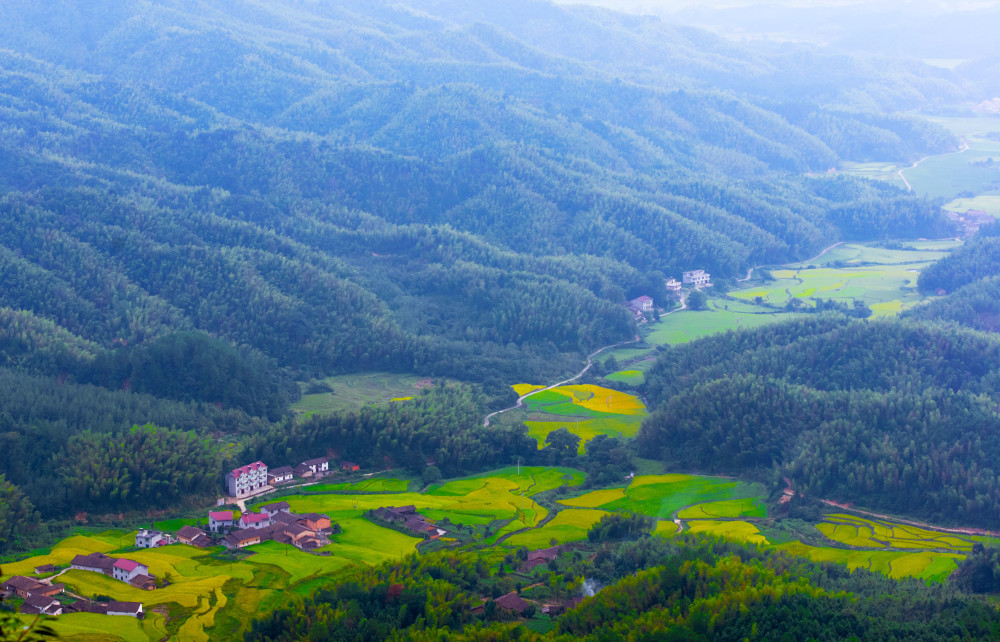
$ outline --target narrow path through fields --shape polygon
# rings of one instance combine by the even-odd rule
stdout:
[[[931,158],[941,157],[951,155],[960,154],[968,151],[970,147],[966,141],[962,141],[960,150],[944,154],[926,156],[915,162],[912,166],[898,170],[897,174],[904,183],[909,191],[913,191],[911,185],[904,175],[904,172],[916,168],[918,165]]]
[[[844,243],[844,241],[839,241],[822,250],[819,254],[811,258],[799,262],[803,263],[810,263],[820,258],[838,246]],[[758,269],[764,266],[756,266],[749,269],[745,278],[737,279],[737,282],[744,282],[750,280],[755,269]]]
[[[593,358],[602,352],[606,350],[633,343],[638,342],[640,338],[637,334],[634,339],[602,347],[596,351],[588,355],[586,364],[583,369],[574,376],[570,378],[537,390],[532,391],[519,397],[515,405],[489,414],[484,419],[484,427],[488,427],[492,418],[500,414],[519,408],[523,407],[523,401],[528,397],[575,381],[584,375],[590,368],[593,364]]]

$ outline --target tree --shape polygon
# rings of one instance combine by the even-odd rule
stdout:
[[[696,289],[691,291],[687,298],[687,306],[693,310],[703,310],[707,308],[708,297],[700,290]]]

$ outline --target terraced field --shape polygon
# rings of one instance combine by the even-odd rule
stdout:
[[[914,577],[933,582],[942,582],[954,571],[958,564],[965,556],[960,554],[928,552],[861,551],[827,547],[819,547],[809,546],[800,542],[793,542],[775,546],[776,549],[792,554],[805,557],[818,562],[830,562],[844,565],[850,569],[862,568],[882,573],[894,578]]]
[[[347,491],[372,492],[399,492],[407,490],[410,482],[407,480],[388,478],[374,478],[357,482],[346,482],[331,484],[318,484],[307,487],[310,492]]]
[[[561,543],[586,539],[588,530],[608,513],[606,511],[587,509],[563,509],[552,520],[540,528],[509,537],[504,543],[513,546],[523,546],[533,549],[549,547],[554,543]]]
[[[873,548],[889,548],[919,550],[923,549],[952,551],[959,553],[970,552],[974,545],[973,541],[957,535],[928,530],[919,527],[863,518],[846,514],[834,514],[825,516],[824,522],[817,525],[817,529],[830,539],[851,546]]]

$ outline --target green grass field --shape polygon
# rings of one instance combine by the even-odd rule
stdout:
[[[760,498],[756,497],[745,498],[698,504],[679,511],[678,517],[682,519],[703,519],[749,517],[767,517],[767,511],[766,506]]]
[[[404,399],[419,395],[421,390],[433,384],[430,379],[407,374],[387,373],[378,372],[335,376],[323,380],[334,389],[332,393],[305,394],[292,406],[293,412],[307,414],[324,414],[336,411],[355,409],[368,404],[390,403],[394,399]]]
[[[346,482],[330,484],[318,484],[307,487],[310,492],[345,491],[378,492],[399,492],[408,490],[410,482],[407,480],[378,477],[357,482]]]
[[[710,502],[760,498],[765,490],[759,485],[719,478],[672,474],[670,475],[636,476],[627,488],[591,492],[576,498],[563,499],[558,502],[567,506],[604,509],[610,511],[627,511],[639,513],[662,519],[671,519],[676,511],[695,505]]]
[[[851,570],[860,568],[882,573],[892,578],[916,577],[931,582],[942,582],[954,571],[958,564],[965,556],[960,554],[924,552],[913,553],[888,551],[861,551],[824,547],[809,546],[800,542],[793,542],[775,546],[775,549],[784,551],[790,554],[805,557],[817,562],[830,562],[844,565]]]
[[[995,217],[1000,218],[1000,194],[994,193],[987,193],[971,198],[959,198],[951,201],[943,206],[944,209],[951,211],[964,213],[972,209],[984,211]]]
[[[641,385],[645,379],[643,370],[638,369],[627,369],[606,375],[604,378],[610,381],[614,381],[628,384],[636,386]]]

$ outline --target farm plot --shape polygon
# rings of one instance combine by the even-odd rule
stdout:
[[[636,476],[627,488],[608,491],[596,491],[574,498],[559,500],[562,505],[578,507],[596,507],[611,511],[628,511],[643,514],[662,519],[670,519],[677,512],[684,508],[703,503],[760,498],[764,491],[760,485],[720,478],[673,474],[675,475]],[[622,496],[614,494],[615,490],[621,490]]]
[[[561,543],[586,539],[588,530],[608,513],[600,510],[578,509],[563,509],[552,520],[540,528],[512,536],[505,541],[504,545],[521,546],[532,548],[543,548],[552,545],[553,539],[557,543]]]
[[[609,374],[605,376],[605,379],[637,386],[643,384],[645,375],[643,371],[638,369],[628,369]]]
[[[730,330],[750,329],[795,318],[796,315],[782,312],[761,313],[747,313],[721,309],[713,309],[703,311],[683,310],[662,318],[658,323],[652,325],[652,330],[645,338],[646,342],[655,345],[675,345],[689,342],[699,338]],[[753,300],[753,295],[745,298]],[[763,311],[758,307],[757,312]]]
[[[356,482],[348,482],[328,484],[318,484],[307,487],[310,492],[347,491],[372,492],[402,492],[407,490],[409,485],[409,481],[405,480],[390,478],[374,478]]]
[[[354,409],[370,404],[389,403],[395,400],[405,400],[419,394],[421,390],[432,385],[432,380],[414,375],[376,372],[328,377],[324,381],[333,391],[302,395],[300,400],[292,405],[293,412],[307,414],[327,414],[334,411]]]
[[[749,517],[767,517],[766,505],[759,497],[746,498],[704,503],[686,508],[678,512],[678,517],[682,519],[703,519]]]
[[[637,433],[643,419],[647,413],[643,402],[634,395],[594,385],[587,384],[562,386],[532,395],[523,401],[529,416],[525,423],[528,427],[530,436],[536,439],[540,449],[544,446],[546,438],[550,432],[563,428],[580,438],[579,452],[584,453],[587,441],[599,435],[632,437]]]
[[[975,542],[957,535],[924,529],[919,527],[863,518],[845,514],[826,515],[824,522],[817,525],[817,529],[831,540],[852,546],[874,548],[885,548],[925,550],[942,550],[956,552],[970,552]]]
[[[688,530],[692,533],[701,533],[749,544],[757,544],[761,545],[768,544],[767,540],[755,525],[744,521],[717,521],[695,520],[686,524]]]
[[[793,555],[805,557],[817,562],[830,562],[844,565],[851,570],[861,568],[884,574],[895,579],[907,577],[915,577],[931,582],[942,582],[956,569],[959,562],[964,559],[964,555],[952,553],[923,552],[863,551],[824,547],[809,546],[800,542],[792,542],[773,547]]]

